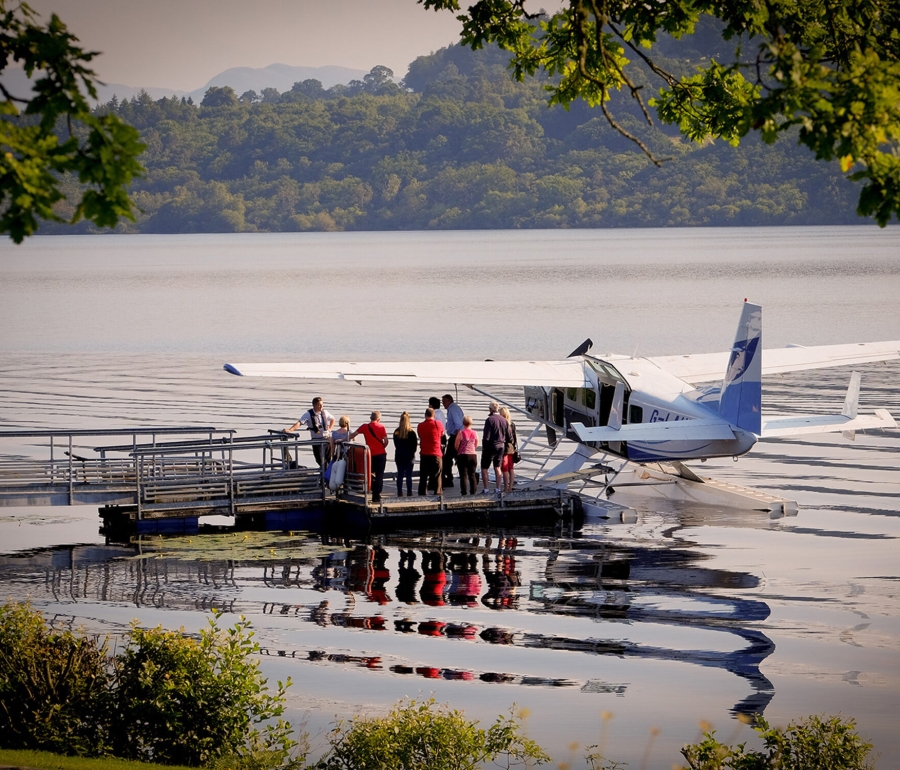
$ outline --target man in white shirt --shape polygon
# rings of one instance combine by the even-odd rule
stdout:
[[[446,428],[446,418],[445,414],[441,408],[441,401],[436,397],[429,397],[429,407],[434,410],[434,419]]]
[[[333,416],[324,407],[322,397],[317,397],[312,400],[312,408],[306,411],[301,418],[285,431],[294,433],[303,425],[309,429],[312,437],[325,440],[329,436],[335,421]],[[324,464],[330,460],[330,446],[326,443],[313,445],[314,456],[319,466],[323,465],[323,453],[322,449],[324,446]]]

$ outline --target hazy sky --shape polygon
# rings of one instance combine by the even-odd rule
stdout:
[[[408,62],[458,40],[459,24],[452,13],[427,11],[413,0],[29,0],[29,4],[44,17],[56,12],[87,49],[103,52],[92,64],[102,81],[140,87],[160,87],[186,91],[199,88],[220,71],[236,66],[263,67],[275,63],[302,66],[340,65],[367,71],[378,64],[390,67],[399,78],[405,75]]]

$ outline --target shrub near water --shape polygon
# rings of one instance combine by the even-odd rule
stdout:
[[[855,721],[837,716],[822,717],[812,716],[788,724],[786,728],[772,727],[759,716],[754,728],[764,741],[765,751],[747,750],[745,744],[730,746],[721,743],[716,739],[713,731],[706,732],[701,742],[685,746],[681,751],[691,770],[869,770],[873,767],[868,760],[872,745],[863,740],[855,731]]]
[[[226,630],[217,627],[217,613],[198,640],[160,628],[145,630],[132,625],[126,650],[117,660],[117,709],[112,732],[113,754],[124,758],[187,765],[207,764],[219,757],[230,756],[247,759],[261,753],[270,768],[282,764],[297,744],[291,737],[291,725],[279,719],[261,730],[254,725],[278,717],[283,713],[284,692],[291,682],[279,683],[275,694],[270,693],[259,671],[259,663],[251,657],[258,649],[245,618]]]
[[[109,661],[105,642],[92,637],[76,635],[69,631],[58,633],[47,628],[41,615],[24,605],[13,604],[0,607],[0,741],[6,749],[43,749],[59,753],[97,756],[108,751],[106,717],[110,711],[111,683]]]
[[[436,705],[433,698],[422,703],[403,701],[397,704],[387,716],[380,718],[357,717],[348,724],[338,723],[330,738],[332,749],[317,765],[320,770],[437,770],[471,770],[499,760],[507,767],[518,765],[534,766],[551,761],[539,745],[525,736],[518,716],[500,717],[486,730],[466,718],[461,711],[451,709],[446,705]]]
[[[298,746],[289,724],[277,718],[283,713],[284,694],[289,680],[270,693],[253,656],[259,649],[244,618],[228,629],[219,628],[217,613],[196,639],[160,628],[147,630],[132,626],[120,655],[110,658],[105,640],[49,629],[40,613],[25,605],[12,604],[0,607],[0,747],[12,749],[40,749],[58,753],[90,756],[113,755],[129,759],[196,766],[202,764],[247,770],[295,765],[290,753]]]

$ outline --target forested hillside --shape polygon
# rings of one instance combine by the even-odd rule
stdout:
[[[858,189],[842,177],[835,165],[818,162],[789,136],[769,147],[750,136],[738,149],[722,143],[699,146],[644,125],[621,96],[614,105],[623,124],[669,162],[657,169],[632,143],[610,129],[599,110],[549,108],[539,80],[516,83],[505,68],[506,56],[493,48],[476,52],[455,45],[413,62],[401,88],[377,67],[365,79],[325,91],[317,81],[298,82],[291,91],[236,94],[229,88],[211,89],[200,106],[174,98],[155,101],[146,95],[103,106],[137,127],[148,148],[142,158],[148,174],[131,188],[141,212],[135,224],[119,226],[122,231],[163,233],[346,230],[847,224],[862,223],[855,213]],[[49,224],[41,232],[72,232]]]

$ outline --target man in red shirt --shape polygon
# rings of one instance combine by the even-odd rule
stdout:
[[[373,411],[370,416],[370,422],[360,427],[350,437],[350,441],[358,435],[363,435],[370,452],[372,467],[372,503],[380,503],[387,456],[386,449],[388,442],[386,429],[380,422],[381,415],[379,411]]]
[[[435,489],[437,495],[442,495],[442,456],[441,437],[444,432],[444,425],[435,420],[435,413],[433,408],[429,407],[425,412],[425,420],[416,427],[420,443],[420,475],[418,493],[421,497],[426,495],[428,487]]]

